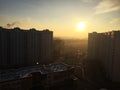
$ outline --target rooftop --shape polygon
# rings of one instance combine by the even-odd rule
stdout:
[[[1,32],[2,30],[6,31],[4,30],[9,31],[40,31],[49,32],[51,30],[48,29],[38,30],[34,28],[28,29],[27,30],[19,28],[20,27],[10,28],[6,28],[0,27]]]
[[[61,63],[59,64],[54,64],[44,65],[38,66],[24,67],[16,69],[2,70],[0,70],[0,82],[5,81],[17,79],[28,77],[30,75],[32,74],[30,73],[36,72],[40,72],[42,74],[47,74],[53,72],[58,72],[65,71],[71,68],[68,67],[70,66]]]

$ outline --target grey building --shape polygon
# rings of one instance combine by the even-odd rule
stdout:
[[[95,32],[91,33],[89,33],[88,40],[88,57],[89,59],[100,60],[105,70],[107,75],[111,80],[116,81],[120,81],[120,31],[110,31],[112,32],[99,33]]]
[[[1,27],[0,30],[0,67],[7,67],[5,66],[14,67],[14,66],[16,67],[28,65],[43,64],[51,62],[53,54],[53,32],[46,29],[47,30],[40,31],[33,29],[27,30],[23,30],[19,28],[10,29],[6,29]]]

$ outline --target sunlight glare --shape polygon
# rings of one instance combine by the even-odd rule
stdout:
[[[85,22],[80,22],[77,24],[77,28],[79,31],[83,31],[84,30],[86,25],[85,26]]]

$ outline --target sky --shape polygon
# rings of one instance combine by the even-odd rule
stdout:
[[[105,32],[113,30],[120,30],[120,0],[0,0],[0,26],[7,28],[10,28],[19,27],[23,29],[26,29],[35,28],[39,30],[48,29],[52,30],[54,33],[54,37],[71,38],[79,38],[84,39],[82,38],[87,38],[88,34],[88,33],[96,31],[97,32]],[[83,31],[78,30],[77,25],[79,22],[83,22],[85,23],[85,27]]]

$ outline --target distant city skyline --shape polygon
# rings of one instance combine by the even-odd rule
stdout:
[[[105,32],[113,30],[119,30],[120,28],[120,4],[119,0],[0,0],[0,26],[8,28],[21,27],[19,28],[26,29],[35,28],[39,30],[43,30],[43,29],[47,28],[54,31],[54,35],[55,37],[74,38],[78,38],[82,39],[83,38],[87,38],[88,32],[92,32],[94,31],[101,32]],[[80,22],[84,22],[85,24],[79,27],[80,28],[77,27],[78,23],[82,23]],[[78,30],[81,28],[85,30]]]

